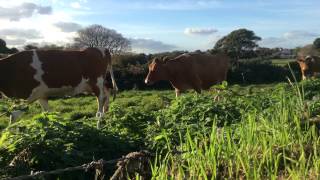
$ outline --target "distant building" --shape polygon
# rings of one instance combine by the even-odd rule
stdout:
[[[276,58],[289,59],[295,58],[295,55],[293,49],[279,48],[277,52],[276,52],[271,55]]]

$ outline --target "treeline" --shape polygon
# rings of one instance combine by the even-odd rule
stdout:
[[[4,57],[8,54],[12,54],[18,52],[18,49],[16,48],[8,48],[6,42],[2,39],[0,39],[0,58],[3,57]]]

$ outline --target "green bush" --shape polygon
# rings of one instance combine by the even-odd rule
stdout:
[[[6,128],[2,133],[0,141],[0,164],[2,171],[0,174],[10,176],[29,174],[31,170],[41,171],[45,171],[73,166],[77,166],[88,162],[102,158],[106,160],[118,158],[127,153],[135,149],[135,145],[128,139],[106,131],[100,131],[95,128],[80,121],[70,121],[61,117],[57,114],[52,113],[48,114],[44,113],[36,116],[31,119],[24,119]],[[76,172],[74,175],[79,178],[83,178],[87,175],[82,172]],[[10,164],[13,166],[8,166]]]

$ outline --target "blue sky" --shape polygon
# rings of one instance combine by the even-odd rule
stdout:
[[[99,24],[115,30],[132,41],[132,51],[149,53],[176,50],[204,50],[212,48],[218,39],[238,28],[246,28],[254,31],[262,40],[259,44],[266,47],[278,47],[291,48],[311,43],[315,38],[320,37],[320,0],[314,0],[276,0],[151,0],[28,0],[16,0],[12,2],[5,0],[0,0],[0,38],[5,39],[10,46],[22,46],[29,43],[36,43],[43,44],[50,43],[63,44],[71,42],[77,29],[93,24]]]

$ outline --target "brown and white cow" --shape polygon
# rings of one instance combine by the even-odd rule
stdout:
[[[151,84],[157,81],[162,80],[168,80],[172,85],[175,89],[176,97],[180,95],[181,91],[189,89],[194,89],[196,92],[201,93],[201,90],[209,89],[212,85],[219,83],[226,80],[227,73],[229,66],[229,57],[223,54],[217,54],[213,55],[206,53],[185,53],[175,58],[162,61],[160,59],[156,58],[152,60],[151,64],[149,64],[149,72],[145,80],[145,84]]]
[[[23,51],[12,55],[6,58],[0,60],[0,90],[5,96],[13,98],[24,99],[29,103],[31,103],[37,100],[45,112],[49,110],[48,102],[48,98],[54,96],[75,95],[84,92],[92,93],[97,97],[98,103],[98,110],[96,115],[98,119],[97,127],[99,126],[101,119],[108,107],[109,95],[108,88],[105,87],[105,77],[108,70],[110,72],[114,88],[117,88],[112,71],[111,60],[111,56],[108,50],[104,50],[96,48],[87,48],[80,51],[45,50],[37,50]],[[21,114],[20,110],[12,113],[10,120],[14,120]]]
[[[315,78],[316,73],[320,73],[320,57],[318,56],[306,56],[304,57],[299,57],[297,60],[297,61],[299,64],[302,75],[302,79],[304,80],[308,77],[314,76]]]

